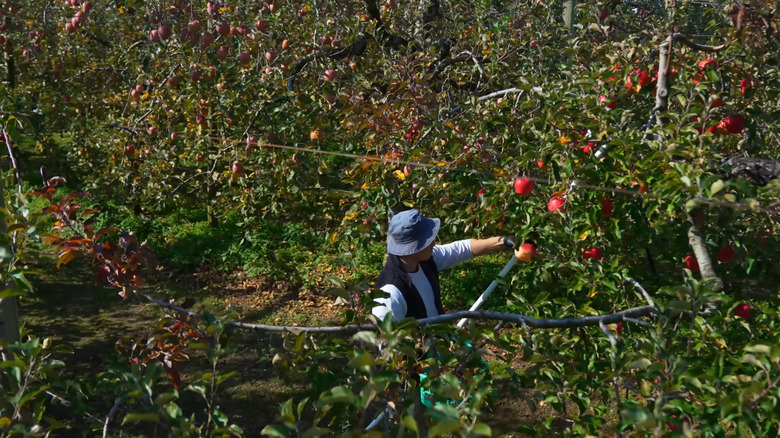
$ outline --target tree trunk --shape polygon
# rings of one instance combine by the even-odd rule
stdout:
[[[564,11],[563,16],[564,22],[570,33],[574,33],[574,29],[576,14],[576,0],[568,0],[564,2]]]

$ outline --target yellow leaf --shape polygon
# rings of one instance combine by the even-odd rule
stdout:
[[[557,139],[558,142],[562,144],[566,144],[570,142],[570,138],[569,138],[564,135],[563,135]]]
[[[449,165],[448,164],[448,163],[441,161],[442,162],[437,162],[437,166],[441,167]]]
[[[366,190],[368,187],[367,183],[365,183],[361,186],[361,190]]]
[[[347,220],[351,220],[358,216],[359,212],[353,212],[355,213],[350,213],[346,215],[345,215],[344,219]]]
[[[595,291],[597,290],[593,290],[588,293],[588,297],[591,298],[595,296],[597,292]]]
[[[590,230],[584,232],[579,236],[579,240],[581,241],[586,239],[590,234]]]
[[[331,238],[331,244],[334,243],[335,243],[337,236],[338,238],[339,232],[337,231],[335,232],[334,232]]]
[[[406,179],[406,177],[402,171],[400,170],[395,170],[393,173],[393,174],[397,179],[402,180],[402,181]]]

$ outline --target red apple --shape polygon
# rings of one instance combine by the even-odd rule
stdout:
[[[563,210],[565,206],[565,202],[566,202],[564,198],[555,196],[548,201],[548,210],[551,212],[555,212]]]
[[[601,260],[603,259],[603,255],[600,249],[595,247],[592,247],[585,249],[583,253],[583,258],[586,260],[594,259],[597,260]]]
[[[527,178],[516,178],[514,181],[514,189],[516,193],[522,195],[526,196],[530,194],[533,188],[533,181]]]
[[[712,59],[705,59],[707,60],[703,60],[698,63],[699,68],[702,69],[711,68],[717,70],[718,68],[718,62]]]
[[[283,50],[287,50],[289,47],[289,40],[286,39],[282,41],[281,47]]]
[[[539,169],[543,170],[547,170],[550,168],[541,160],[536,160],[536,164]]]
[[[278,57],[278,53],[276,51],[272,50],[265,52],[265,57],[268,62],[271,63]]]
[[[239,55],[239,59],[240,63],[245,64],[249,64],[251,61],[251,54],[245,51]]]
[[[211,46],[211,45],[214,41],[214,36],[210,33],[205,33],[200,37],[201,47],[203,49],[205,49]]]
[[[322,135],[320,130],[318,129],[310,132],[310,140],[313,141],[317,141],[321,139]]]
[[[201,22],[197,20],[193,20],[188,23],[187,29],[191,32],[195,33],[199,31],[201,27]]]
[[[210,15],[217,15],[219,12],[219,7],[217,3],[213,1],[209,1],[207,5],[207,13]]]
[[[713,100],[710,105],[710,109],[714,109],[720,107],[724,104],[724,100],[722,98],[718,97],[714,99]]]
[[[199,153],[195,155],[195,159],[197,162],[201,162],[204,161],[205,157],[201,154]]]
[[[529,47],[531,48],[535,48],[539,46],[539,41],[535,39],[534,39],[529,42]]]
[[[612,215],[614,209],[613,202],[611,199],[607,198],[603,198],[601,202],[602,202],[602,215],[606,217],[608,217]]]
[[[93,5],[91,2],[87,1],[82,4],[82,11],[85,13],[87,13],[92,9]]]
[[[742,79],[740,83],[741,94],[744,95],[752,88],[753,84],[751,80],[749,79]]]
[[[175,141],[179,139],[180,135],[176,132],[172,132],[170,135],[170,139],[173,141]]]
[[[232,172],[235,174],[239,174],[243,173],[244,169],[243,165],[242,163],[238,161],[234,161],[232,165]]]
[[[264,31],[268,30],[269,26],[268,22],[265,20],[260,20],[256,22],[256,29],[261,32],[266,32]]]
[[[221,46],[216,52],[216,57],[221,60],[225,60],[227,57],[229,53],[229,49],[225,46]]]
[[[65,26],[67,33],[73,33],[77,31],[78,27],[74,25],[70,22],[67,22]]]
[[[230,26],[227,22],[223,20],[216,27],[217,32],[222,36],[225,37],[229,35],[230,33]]]
[[[126,145],[125,148],[125,152],[129,154],[131,154],[135,153],[136,149],[134,145]]]
[[[751,309],[749,305],[747,304],[741,304],[732,310],[732,315],[748,320],[751,316]]]
[[[336,71],[331,69],[327,70],[326,70],[324,75],[324,79],[326,82],[335,80],[336,76]]]
[[[685,266],[690,270],[695,273],[697,273],[700,271],[698,262],[694,255],[692,254],[687,254],[684,259]]]
[[[166,25],[161,25],[158,29],[157,31],[160,38],[165,40],[169,39],[172,35],[172,31],[170,26]]]
[[[150,126],[147,131],[148,135],[152,136],[156,136],[158,133],[158,128],[154,126]]]
[[[647,70],[643,70],[639,73],[638,78],[638,83],[643,87],[645,87],[649,85],[653,82],[653,80],[648,73]]]
[[[180,82],[180,78],[178,75],[174,75],[167,80],[167,83],[169,86],[176,87],[178,86]]]
[[[727,245],[720,248],[716,255],[717,260],[723,263],[727,263],[733,260],[735,255],[735,249],[732,245]]]
[[[525,262],[529,262],[537,255],[537,251],[535,245],[528,243],[523,243],[518,249],[515,253],[515,255],[520,261]]]
[[[727,132],[731,134],[736,134],[740,133],[744,130],[745,126],[745,120],[744,116],[737,114],[731,114],[727,115],[725,119],[721,121],[722,127]]]

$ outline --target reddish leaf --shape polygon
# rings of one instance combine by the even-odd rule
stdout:
[[[92,238],[93,242],[102,236],[108,233],[113,232],[118,230],[118,228],[114,227],[104,227],[96,232]]]
[[[181,379],[175,363],[168,364],[164,363],[164,368],[170,379],[175,389],[179,389],[181,385]]]
[[[75,250],[69,249],[62,253],[59,257],[56,265],[58,269],[64,264],[68,263],[77,257],[85,255],[79,250]]]

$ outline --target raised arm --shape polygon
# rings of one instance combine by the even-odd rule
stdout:
[[[471,251],[474,257],[476,257],[484,255],[497,253],[511,248],[515,244],[511,240],[503,236],[498,236],[485,239],[470,239]],[[511,241],[512,245],[508,245]]]

